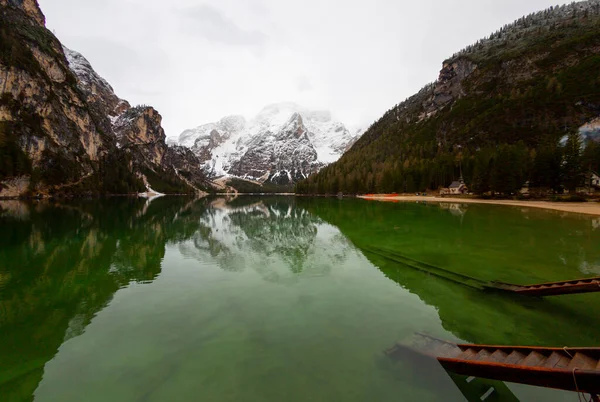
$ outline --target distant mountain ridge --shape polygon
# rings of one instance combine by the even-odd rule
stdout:
[[[564,188],[576,189],[586,184],[586,171],[600,169],[600,152],[598,122],[600,115],[600,31],[600,0],[590,0],[552,8],[531,14],[505,26],[488,37],[459,52],[444,62],[437,80],[390,110],[369,129],[340,160],[297,185],[299,193],[325,193],[420,192],[442,188],[463,176],[469,187],[477,193],[493,192],[508,195],[517,193],[527,181],[532,188],[560,190]]]
[[[204,164],[204,171],[211,177],[230,175],[257,181],[285,185],[292,184],[309,176],[328,164],[337,161],[345,151],[351,147],[364,131],[360,130],[351,131],[342,123],[333,119],[330,112],[307,109],[293,103],[280,103],[267,106],[254,118],[247,122],[243,116],[228,116],[218,122],[202,125],[194,129],[184,131],[179,137],[178,144],[189,147]]]

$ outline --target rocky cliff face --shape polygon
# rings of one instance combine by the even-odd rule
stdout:
[[[197,156],[188,148],[176,145],[169,145],[169,147],[163,158],[162,163],[163,165],[173,167],[174,173],[181,179],[193,188],[204,188],[211,187],[213,183],[207,183],[207,179],[201,168],[201,164]]]
[[[27,16],[35,21],[39,25],[45,26],[45,17],[42,12],[38,5],[37,0],[0,0],[0,6],[8,6],[20,9],[25,12]]]
[[[266,106],[254,119],[247,121],[242,116],[229,116],[216,123],[211,123],[183,132],[179,138],[179,145],[190,147],[204,165],[205,172],[210,176],[230,175],[253,180],[281,185],[288,185],[303,179],[339,158],[363,134],[362,130],[349,131],[342,123],[333,120],[329,112],[308,110],[290,102]]]
[[[428,115],[430,116],[452,102],[466,95],[466,92],[463,84],[464,80],[468,77],[477,69],[477,65],[469,60],[460,59],[452,62],[448,62],[444,63],[438,79],[435,84],[432,97],[429,104],[424,105]]]
[[[79,53],[63,46],[63,50],[68,61],[69,67],[78,79],[78,86],[86,95],[88,103],[99,109],[103,115],[108,116],[114,123],[114,119],[132,107],[128,102],[119,98],[115,93],[111,85],[103,78],[97,74],[87,59]]]
[[[168,147],[165,142],[166,136],[161,125],[162,118],[158,112],[151,107],[136,107],[127,110],[115,119],[114,128],[117,140],[117,147],[127,150],[137,154],[135,160],[146,164],[160,166]]]
[[[28,176],[27,180],[31,180],[31,190],[71,183],[93,174],[95,165],[111,150],[110,133],[106,132],[101,117],[90,109],[83,95],[76,85],[77,79],[69,68],[60,43],[43,25],[44,19],[35,1],[3,1],[0,6],[0,29],[2,52],[0,56],[0,76],[2,80],[0,106],[0,134],[3,139],[3,155],[8,162],[1,172],[0,179],[21,176]]]
[[[129,103],[116,96],[111,86],[94,71],[90,64],[82,55],[64,48],[52,33],[45,28],[45,19],[35,0],[0,0],[0,158],[3,162],[0,167],[0,197],[42,194],[111,193],[137,192],[144,189],[142,182],[146,174],[142,169],[150,170],[158,187],[169,181],[168,191],[177,186],[177,192],[192,189],[188,183],[176,173],[180,168],[185,171],[201,167],[197,159],[187,166],[165,166],[166,156],[170,151],[166,144],[160,116],[153,108],[131,108]],[[196,182],[193,189],[202,187],[204,183]]]
[[[153,108],[149,106],[141,106],[131,107],[129,103],[116,95],[109,83],[96,73],[88,61],[80,53],[64,48],[71,69],[76,75],[78,79],[78,86],[86,96],[87,102],[101,115],[106,116],[110,124],[110,129],[114,134],[116,147],[130,157],[130,164],[132,171],[142,178],[146,186],[153,191],[164,192],[187,192],[186,187],[199,191],[208,184],[202,173],[200,161],[191,153],[183,153],[176,147],[169,147],[166,143],[166,137],[162,124],[162,116]]]
[[[185,185],[197,191],[202,191],[208,184],[202,170],[201,162],[190,150],[176,145],[168,146],[165,141],[166,137],[162,124],[162,117],[154,108],[146,106],[140,106],[128,109],[116,118],[113,125],[118,147],[132,156],[134,170],[138,171],[145,175],[146,182],[154,191],[167,192],[185,192]],[[164,183],[160,182],[167,180],[166,188]]]

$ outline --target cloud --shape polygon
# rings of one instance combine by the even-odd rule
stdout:
[[[313,88],[311,83],[309,79],[305,76],[302,76],[298,78],[297,83],[297,90],[300,92],[304,92],[309,91]]]
[[[208,5],[202,5],[182,10],[181,14],[185,19],[185,27],[188,32],[193,32],[201,36],[211,42],[220,43],[233,46],[261,46],[265,44],[268,38],[264,33],[256,30],[245,30],[241,28],[232,21],[224,16],[222,12]]]
[[[392,106],[417,92],[421,87],[437,78],[443,60],[459,50],[523,15],[555,4],[557,0],[301,0],[81,0],[38,0],[49,26],[67,46],[83,54],[101,76],[107,79],[118,95],[134,104],[150,104],[160,111],[167,135],[177,137],[183,130],[233,114],[255,115],[267,104],[289,99],[308,108],[326,109],[349,126],[371,123]]]
[[[169,75],[170,67],[167,62],[167,56],[164,51],[152,47],[142,46],[134,47],[127,43],[121,43],[118,38],[110,38],[79,36],[69,38],[63,42],[67,47],[80,52],[89,60],[95,70],[113,86],[116,94],[126,98],[132,94],[139,95],[133,99],[127,99],[133,102],[146,103],[150,101],[144,101],[144,96],[149,95],[156,97],[159,93],[165,76]]]

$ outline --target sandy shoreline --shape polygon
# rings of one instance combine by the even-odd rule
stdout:
[[[537,208],[591,215],[600,216],[600,203],[593,202],[581,203],[568,203],[541,201],[526,201],[504,200],[487,200],[479,199],[439,197],[427,196],[394,196],[377,195],[373,196],[362,196],[358,198],[369,200],[404,202],[415,202],[419,201],[446,203],[460,203],[465,204],[469,203],[478,204],[487,204]]]

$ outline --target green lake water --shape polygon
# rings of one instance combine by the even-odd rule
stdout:
[[[465,390],[464,378],[452,377],[438,364],[408,356],[392,359],[382,353],[397,342],[410,343],[417,331],[445,339],[475,343],[557,346],[600,346],[600,293],[540,299],[526,298],[480,290],[479,283],[495,280],[523,284],[600,276],[600,218],[525,208],[481,205],[386,203],[353,200],[290,198],[187,199],[165,197],[153,200],[116,199],[64,203],[0,201],[0,401],[451,401],[478,400],[479,391]],[[518,385],[495,383],[501,394],[488,400],[577,401],[577,394]],[[484,391],[490,384],[474,380]]]

